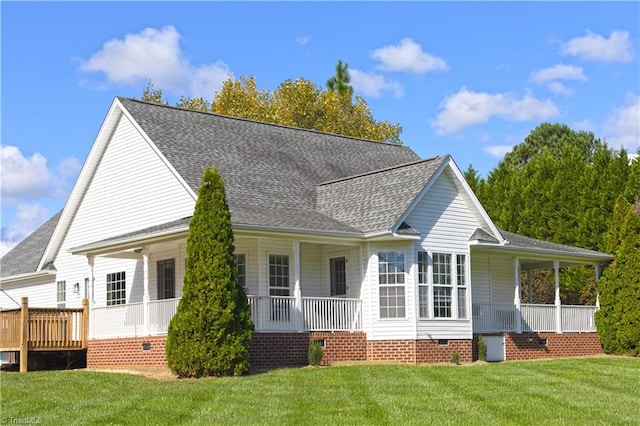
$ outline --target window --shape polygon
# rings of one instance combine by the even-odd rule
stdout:
[[[60,308],[64,308],[66,304],[66,281],[58,281],[57,284],[57,307]]]
[[[289,255],[269,255],[269,290],[270,296],[290,296],[289,271]]]
[[[246,254],[233,254],[237,265],[237,269],[238,283],[245,291],[246,294],[247,292],[246,267]]]
[[[429,297],[428,274],[428,253],[419,251],[418,253],[418,280],[419,316],[422,318],[428,318],[429,314],[429,309],[428,305]]]
[[[269,292],[270,296],[290,296],[289,277],[289,255],[269,255]],[[270,299],[271,308],[270,317],[272,321],[283,322],[287,322],[291,320],[290,309],[290,299]]]
[[[452,297],[451,274],[451,254],[445,253],[433,253],[433,291],[434,313],[434,318],[452,318]]]
[[[338,258],[330,258],[330,274],[331,296],[346,296],[346,260],[343,256]]]
[[[173,259],[157,261],[157,295],[158,299],[170,299],[175,297],[175,260]]]
[[[467,305],[466,301],[467,297],[466,266],[466,256],[463,254],[458,254],[456,257],[457,272],[458,314],[458,318],[465,319],[467,318]]]
[[[405,272],[404,253],[398,252],[379,252],[378,255],[380,318],[405,318]]]
[[[107,306],[113,305],[126,304],[126,274],[123,270],[123,272],[111,273],[107,274],[106,278],[107,288]]]

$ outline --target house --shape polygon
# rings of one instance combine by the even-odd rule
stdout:
[[[305,364],[310,339],[322,341],[325,362],[369,360],[411,362],[448,362],[456,350],[462,362],[474,359],[479,335],[489,344],[489,359],[498,360],[602,353],[593,319],[596,306],[564,306],[559,297],[558,272],[569,265],[593,265],[596,276],[612,255],[535,240],[498,229],[471,190],[453,159],[448,154],[422,160],[409,148],[148,103],[116,97],[109,110],[64,209],[1,259],[0,304],[5,308],[26,295],[32,307],[79,307],[83,298],[89,299],[90,325],[87,358],[88,366],[165,365],[164,348],[167,328],[182,293],[186,240],[204,166],[216,166],[223,177],[232,217],[239,279],[249,298],[255,329],[251,354],[252,365]],[[556,301],[553,305],[530,305],[521,300],[521,271],[542,268],[554,269]]]

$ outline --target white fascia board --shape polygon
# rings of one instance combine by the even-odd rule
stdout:
[[[582,254],[576,253],[569,253],[565,251],[533,248],[511,247],[503,245],[491,245],[479,244],[474,246],[476,250],[484,253],[507,254],[520,257],[536,259],[555,260],[561,260],[589,264],[601,262],[605,263],[613,260],[614,256],[604,253],[586,253]]]
[[[116,97],[111,105],[106,117],[103,122],[79,174],[78,178],[66,203],[60,218],[45,250],[37,269],[41,269],[48,263],[53,261],[65,237],[71,223],[98,166],[105,151],[109,141],[113,133],[122,114],[122,106]]]
[[[56,270],[43,270],[42,271],[26,273],[21,274],[7,277],[0,279],[0,289],[4,283],[5,284],[19,282],[38,278],[45,277],[58,274]]]
[[[163,231],[106,242],[98,242],[69,249],[69,253],[73,255],[88,255],[97,256],[104,255],[116,252],[140,247],[144,245],[160,243],[188,236],[189,227],[184,228],[180,228]]]

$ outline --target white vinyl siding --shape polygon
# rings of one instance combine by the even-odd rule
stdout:
[[[22,297],[27,297],[30,306],[39,307],[56,307],[57,303],[57,296],[55,274],[48,277],[42,277],[38,279],[24,280],[14,283],[2,283],[2,292],[0,292],[0,308],[5,309],[15,309],[20,307]]]
[[[469,268],[469,248],[468,239],[478,227],[486,227],[475,207],[471,204],[470,199],[459,190],[460,186],[452,172],[445,169],[404,221],[421,232],[420,239],[414,242],[417,260],[417,252],[438,253],[447,253],[451,255],[451,274],[457,274],[455,263],[458,255],[464,255],[466,259],[466,267]],[[469,318],[469,296],[473,290],[474,282],[467,282],[464,288],[466,313],[458,304],[460,300],[452,282],[450,286],[440,286],[437,294],[425,294],[425,284],[421,285],[417,276],[414,282],[418,292],[417,308],[419,312],[417,318],[417,338],[450,339],[466,339],[472,336],[471,322]],[[437,305],[444,302],[447,297],[451,297],[450,309],[455,309],[448,318],[433,318],[434,310]],[[467,315],[464,319],[457,318],[460,313]],[[429,313],[428,319],[419,313]],[[434,300],[429,301],[429,296],[433,296]]]
[[[58,272],[57,280],[82,283],[89,274],[88,259],[84,256],[71,255],[68,250],[74,247],[189,216],[193,213],[195,202],[192,196],[162,159],[144,139],[124,115],[120,119],[93,175],[87,191],[83,197],[54,262]],[[132,277],[129,283],[131,290],[128,294],[128,303],[142,301],[142,260],[118,259],[95,257],[94,266],[96,306],[106,306],[106,274],[113,271],[126,271],[127,277]],[[150,294],[156,297],[155,268],[151,262],[150,273],[155,277],[150,283]],[[67,306],[80,306],[82,294],[67,298]],[[176,280],[176,296],[181,295],[182,276],[179,271]],[[55,282],[50,289],[55,304]],[[176,257],[178,272],[183,263]]]

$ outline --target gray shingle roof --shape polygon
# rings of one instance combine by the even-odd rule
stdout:
[[[435,157],[430,159],[376,171],[323,184],[318,187],[318,210],[337,220],[365,233],[389,230],[407,210],[411,203],[447,157]]]
[[[282,126],[152,104],[130,99],[117,98],[192,189],[197,193],[205,165],[216,166],[224,179],[226,193],[234,224],[273,227],[285,227],[291,229],[337,231],[354,231],[351,226],[316,210],[317,184],[345,178],[420,160],[418,156],[409,148]]]
[[[5,277],[35,272],[41,260],[48,243],[54,231],[63,210],[61,210],[0,259],[0,277]],[[51,266],[44,268],[51,269]]]
[[[605,255],[604,253],[577,247],[543,241],[499,229],[499,231],[507,241],[506,246],[512,248],[535,249],[565,253],[569,254],[586,255]]]

